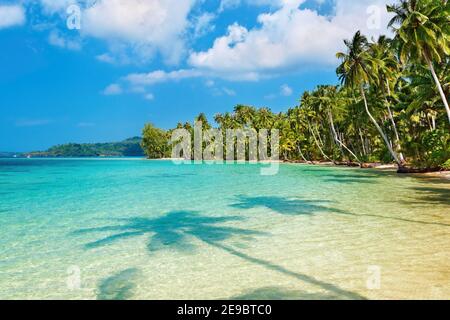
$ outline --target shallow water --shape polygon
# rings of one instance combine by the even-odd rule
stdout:
[[[274,176],[260,176],[260,165],[175,165],[167,161],[115,160],[99,160],[1,159],[0,164],[0,299],[310,299],[376,299],[405,298],[450,299],[450,184],[444,180],[424,179],[369,170],[299,165],[281,165],[279,174]]]

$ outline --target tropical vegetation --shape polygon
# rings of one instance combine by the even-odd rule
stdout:
[[[282,160],[311,162],[326,161],[341,163],[363,164],[369,162],[396,163],[400,171],[409,171],[413,168],[420,169],[438,169],[450,167],[450,111],[448,101],[450,91],[450,4],[447,0],[403,0],[386,8],[394,15],[389,24],[395,35],[392,39],[385,36],[370,40],[359,31],[350,39],[344,41],[346,50],[335,55],[341,61],[336,71],[341,83],[337,85],[320,85],[315,90],[304,92],[298,105],[276,115],[268,108],[258,108],[238,104],[233,111],[215,115],[214,121],[221,130],[253,127],[258,131],[262,129],[280,129],[280,155]],[[144,130],[144,149],[149,157],[169,156],[170,151],[165,147],[172,131],[150,130],[148,124]],[[193,124],[180,122],[176,127],[192,130]],[[196,118],[210,127],[205,115],[201,114]],[[152,139],[158,143],[157,148],[151,143]]]

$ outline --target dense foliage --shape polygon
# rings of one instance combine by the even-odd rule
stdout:
[[[143,136],[141,145],[146,154],[148,158],[152,159],[163,158],[168,155],[169,150],[167,133],[163,130],[158,128],[151,124],[146,124],[143,130]]]
[[[73,143],[55,146],[43,152],[35,152],[29,153],[30,156],[37,157],[87,157],[110,156],[145,156],[140,144],[141,142],[141,137],[134,137],[121,142],[109,143],[81,144],[77,144]]]
[[[448,1],[438,0],[402,1],[387,8],[395,14],[389,25],[395,32],[394,40],[383,36],[371,42],[358,31],[351,40],[344,40],[347,50],[336,54],[341,62],[336,71],[342,85],[330,86],[319,86],[315,90],[303,93],[299,105],[291,108],[286,113],[275,114],[269,109],[240,105],[236,106],[233,113],[217,114],[214,119],[220,129],[253,127],[257,129],[280,129],[280,153],[283,160],[321,161],[370,162],[398,163],[399,169],[408,166],[427,168],[443,168],[449,166],[450,152],[450,110],[447,105],[450,89],[450,6]],[[153,127],[144,129],[145,148],[150,155],[168,155],[168,150],[162,147],[163,140],[167,142],[170,130],[163,139],[162,132]],[[177,128],[192,129],[192,124],[178,124]],[[197,118],[207,124],[206,116],[202,114]]]

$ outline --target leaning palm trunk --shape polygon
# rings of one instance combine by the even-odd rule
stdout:
[[[399,157],[402,163],[406,162],[402,152],[398,150],[401,150],[401,145],[399,136],[396,124],[390,107],[387,98],[385,98],[387,104],[388,112],[389,117],[392,125],[395,137],[396,143],[397,151],[399,151]],[[386,78],[386,84],[388,92],[388,95],[390,98],[391,94],[391,93],[388,80]]]
[[[450,124],[450,108],[444,92],[436,73],[432,62],[426,53],[425,55],[424,53],[424,57],[428,65],[439,92],[442,100],[444,104],[448,117],[449,122]]]
[[[303,153],[301,149],[301,147],[299,144],[298,147],[297,146],[300,155],[303,160],[307,163],[310,164],[308,163],[312,163],[312,162],[307,160]]]
[[[311,133],[315,142],[315,143],[323,156],[326,159],[333,162],[334,164],[334,161],[325,154],[316,137],[314,132],[309,123],[308,124],[309,130]]]
[[[388,112],[389,116],[393,129],[394,132],[396,145],[397,149],[401,149],[400,140],[396,125],[394,120],[393,115],[389,106],[388,104]],[[401,161],[401,162],[405,162],[405,160],[402,152],[399,152],[399,157]]]
[[[362,133],[360,128],[358,128],[359,134],[360,140],[361,138],[361,144],[364,158],[367,154],[365,145],[365,141],[364,141]]]
[[[362,163],[361,162],[357,156],[340,140],[335,129],[332,115],[331,110],[328,110],[328,113],[331,127],[334,137],[335,141],[341,146],[347,150],[356,160],[358,163]]]
[[[363,86],[361,84],[360,91],[361,89],[361,94],[363,98],[366,112],[368,115],[370,119],[375,126],[382,137],[388,149],[395,161],[399,167],[403,167],[404,163],[400,160],[396,153],[393,149],[389,141],[389,140],[375,119],[372,115],[369,110],[368,105]]]

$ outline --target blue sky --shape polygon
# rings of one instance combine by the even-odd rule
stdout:
[[[270,107],[273,111],[282,111],[297,104],[301,93],[319,84],[337,83],[335,53],[342,49],[342,39],[350,37],[358,28],[370,36],[386,33],[385,24],[387,17],[384,0],[171,0],[98,0],[94,1],[50,0],[0,1],[0,151],[24,151],[45,149],[52,145],[69,142],[89,142],[118,141],[128,137],[139,135],[144,123],[149,121],[163,128],[173,128],[178,121],[191,121],[201,111],[211,117],[218,112],[231,111],[237,103]]]

